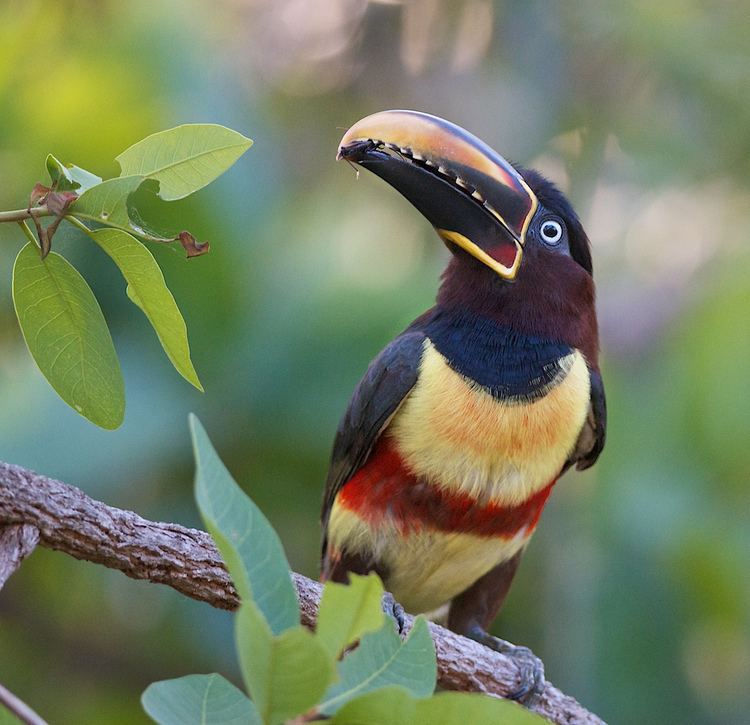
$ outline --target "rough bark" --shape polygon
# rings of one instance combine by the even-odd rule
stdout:
[[[22,562],[35,548],[39,540],[39,532],[35,527],[29,524],[15,524],[6,526],[0,526],[0,590],[9,577],[16,571]]]
[[[149,521],[132,512],[118,509],[90,498],[79,489],[19,467],[0,462],[0,526],[38,531],[40,545],[121,571],[130,577],[168,585],[187,596],[230,611],[238,606],[238,597],[215,546],[207,533],[173,524]],[[430,627],[437,651],[439,685],[445,689],[482,692],[505,697],[519,687],[519,672],[514,660],[432,623]],[[531,708],[555,723],[602,723],[599,718],[586,710],[574,699],[547,682],[543,692]],[[321,590],[321,584],[293,572],[301,607],[303,624],[314,627]],[[4,570],[3,551],[0,546],[0,573]],[[413,620],[407,616],[407,632]]]

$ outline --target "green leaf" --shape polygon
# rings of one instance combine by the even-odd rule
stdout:
[[[144,710],[153,720],[161,725],[260,725],[261,721],[256,708],[246,695],[221,676],[216,673],[207,675],[192,675],[153,683],[144,692],[141,699]]]
[[[324,585],[316,627],[317,637],[333,658],[337,658],[342,651],[365,634],[379,629],[383,626],[384,614],[382,608],[383,585],[377,575],[361,576],[350,574],[350,585],[340,584],[329,581]]]
[[[125,404],[123,378],[109,331],[100,308],[91,290],[79,273],[60,255],[51,252],[43,261],[36,247],[29,242],[20,252],[15,262],[13,273],[13,296],[16,313],[27,345],[40,370],[63,400],[89,420],[106,429],[116,429],[123,421]]]
[[[222,555],[240,597],[243,601],[254,600],[268,622],[273,633],[278,634],[300,623],[299,607],[287,560],[278,535],[257,507],[235,482],[217,455],[203,427],[195,416],[190,415],[190,424],[196,463],[195,496],[203,518]]]
[[[476,693],[443,692],[424,699],[416,699],[404,688],[395,686],[382,689],[355,699],[341,708],[330,721],[331,725],[380,725],[384,722],[393,725],[469,725],[476,723],[501,723],[505,725],[541,725],[549,721],[531,712],[514,702]]]
[[[217,124],[188,124],[151,135],[128,148],[116,158],[121,168],[121,176],[126,177],[133,175],[155,179],[160,183],[159,196],[165,200],[174,200],[182,198],[204,187],[228,169],[252,144],[251,140],[232,130]]]
[[[434,645],[425,619],[420,616],[416,620],[406,640],[402,642],[396,633],[392,621],[387,620],[381,629],[362,638],[359,647],[341,661],[338,666],[340,680],[327,691],[318,709],[325,714],[333,714],[345,703],[368,692],[390,685],[398,684],[417,697],[427,696],[434,691],[437,672]]]
[[[66,166],[50,153],[46,160],[46,167],[49,173],[52,183],[58,191],[62,191],[71,190],[76,191],[79,195],[84,193],[88,189],[102,182],[101,178],[89,172],[74,165]]]
[[[100,223],[130,231],[135,231],[132,226],[127,207],[127,199],[145,180],[140,176],[127,176],[107,180],[88,189],[69,207],[68,213],[76,216],[93,220]]]
[[[88,233],[115,262],[126,280],[128,297],[142,310],[153,327],[167,355],[177,371],[189,382],[199,390],[203,390],[191,360],[186,325],[174,299],[165,282],[162,272],[150,251],[140,242],[127,232],[117,229],[98,229]]]
[[[82,194],[92,187],[102,183],[102,178],[90,172],[75,165],[67,166],[68,173],[73,182],[77,184],[78,186],[77,190],[79,194]]]
[[[253,601],[247,600],[242,605],[236,616],[236,636],[238,653],[247,688],[260,714],[263,723],[270,725],[283,722],[312,708],[319,700],[335,676],[333,660],[312,633],[300,625],[287,629],[281,634],[274,637],[267,623]]]
[[[404,688],[397,686],[389,686],[356,698],[342,706],[329,721],[330,725],[379,725],[384,722],[393,725],[418,725],[416,718],[416,705],[418,701]],[[467,718],[462,721],[462,725],[470,725],[471,721]],[[441,725],[447,725],[440,718]]]
[[[74,190],[78,188],[78,184],[74,182],[67,168],[55,157],[49,153],[46,159],[46,166],[53,186],[59,191],[70,190]]]
[[[416,722],[427,723],[443,722],[447,725],[466,725],[466,723],[503,723],[503,725],[548,725],[548,720],[532,712],[515,702],[475,693],[443,692],[416,703]]]
[[[273,640],[274,636],[267,621],[252,599],[244,599],[235,616],[235,636],[237,653],[243,677],[248,691],[262,714],[262,721],[266,723],[267,694],[273,666],[272,661],[274,644]],[[285,631],[291,631],[298,625]]]

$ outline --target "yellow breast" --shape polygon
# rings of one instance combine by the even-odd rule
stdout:
[[[497,399],[476,384],[451,369],[442,355],[426,341],[418,381],[389,426],[403,459],[413,472],[442,487],[467,493],[482,502],[517,505],[548,484],[557,476],[575,445],[589,409],[589,372],[584,358],[579,351],[572,352],[564,367],[569,369],[564,378],[541,398],[532,402],[506,402]]]

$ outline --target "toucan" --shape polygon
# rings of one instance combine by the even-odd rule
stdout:
[[[446,611],[448,628],[518,658],[522,683],[512,697],[525,700],[545,687],[541,662],[525,647],[515,647],[488,634],[555,483],[571,466],[584,470],[595,463],[605,444],[606,401],[599,365],[598,330],[590,243],[578,216],[562,192],[540,173],[511,163],[465,129],[438,117],[415,111],[393,110],[376,113],[356,122],[344,135],[336,156],[373,172],[405,197],[431,223],[452,254],[441,280],[435,305],[416,319],[372,361],[353,393],[335,436],[323,503],[322,579],[347,582],[349,573],[377,572],[396,601],[411,613]]]

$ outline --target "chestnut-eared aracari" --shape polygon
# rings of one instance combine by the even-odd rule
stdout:
[[[501,650],[504,645],[486,632],[507,595],[515,571],[556,481],[571,465],[585,470],[597,460],[605,442],[605,396],[598,363],[598,335],[590,243],[578,217],[562,193],[540,173],[510,163],[467,131],[442,119],[414,111],[384,111],[357,122],[342,138],[337,157],[368,169],[400,192],[429,220],[453,254],[443,276],[435,305],[412,323],[375,358],[354,391],[335,438],[323,505],[322,578],[346,582],[348,573],[378,572],[391,594],[410,612],[431,612],[448,603],[447,624],[453,630]],[[527,680],[515,695],[520,698],[544,685],[539,663],[526,648],[503,647],[519,658]]]

